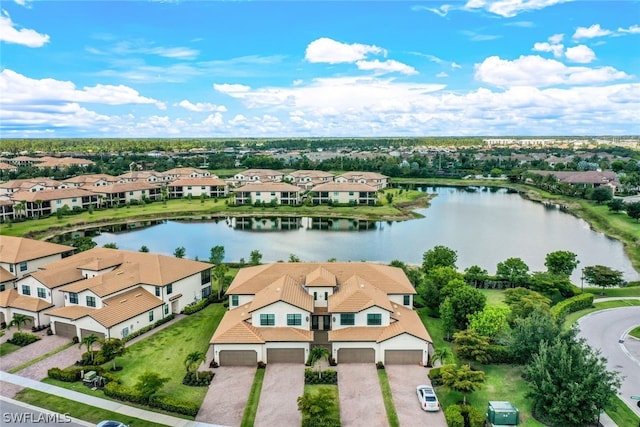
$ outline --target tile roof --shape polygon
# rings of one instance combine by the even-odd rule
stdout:
[[[4,268],[0,266],[0,283],[2,283],[14,280],[16,276],[8,271]]]
[[[62,183],[48,178],[40,177],[42,178],[32,178],[11,180],[4,183],[0,184],[0,188],[6,188],[10,189],[21,188],[30,188],[34,186],[39,184],[47,187],[51,187],[56,188]]]
[[[93,312],[97,311],[97,309],[89,307],[77,305],[70,305],[64,307],[56,308],[49,310],[44,314],[51,316],[55,316],[72,320],[76,320],[83,317],[88,315]]]
[[[163,175],[179,175],[177,176],[189,175],[193,173],[195,173],[203,175],[209,173],[211,173],[207,170],[189,167],[177,167],[179,168],[175,168],[162,172]]]
[[[225,186],[226,184],[224,181],[218,178],[210,177],[198,177],[194,178],[181,178],[167,185],[170,187],[193,186]]]
[[[287,176],[300,177],[321,178],[330,177],[334,177],[334,174],[327,172],[319,170],[298,170],[296,171],[286,174]]]
[[[7,290],[0,292],[0,307],[8,307],[20,309],[36,313],[54,306],[54,305],[42,299],[36,297],[26,296],[18,293],[18,291],[14,289],[7,289]]]
[[[78,293],[89,289],[94,294],[99,297],[104,297],[129,288],[142,283],[140,279],[139,272],[135,264],[130,268],[125,267],[99,275],[67,285],[61,289],[64,292],[69,292]]]
[[[258,309],[280,301],[285,302],[309,312],[313,312],[314,306],[312,295],[305,291],[303,287],[290,276],[286,275],[279,278],[254,296],[255,297],[251,303],[250,311],[254,311]]]
[[[363,179],[370,180],[385,179],[389,177],[375,172],[355,171],[350,172],[346,172],[338,176],[343,177],[349,179]]]
[[[35,202],[39,200],[44,201],[48,201],[62,199],[78,198],[95,196],[95,192],[81,188],[71,187],[67,188],[48,189],[41,191],[32,192],[30,191],[20,191],[12,193],[11,198],[17,201],[24,201]]]
[[[350,191],[367,192],[377,192],[377,188],[362,183],[344,182],[346,183],[334,182],[329,182],[320,184],[313,187],[310,191],[318,192],[322,191],[331,192],[346,192]]]
[[[234,190],[234,192],[258,192],[262,191],[269,192],[271,191],[276,192],[292,192],[299,193],[301,188],[287,183],[279,182],[266,182],[264,183],[250,183],[243,186]]]
[[[349,327],[328,331],[328,339],[330,342],[335,341],[365,341],[369,342],[373,341],[377,342],[383,331],[384,327],[359,326],[361,327]]]
[[[103,180],[107,182],[117,182],[119,178],[106,174],[84,174],[80,175],[66,179],[62,182],[67,183],[77,183],[79,184],[94,183],[98,181]]]
[[[213,344],[232,343],[241,343],[245,344],[254,343],[264,343],[265,341],[258,333],[257,328],[246,321],[252,318],[248,310],[250,303],[228,311],[223,317],[209,342]]]
[[[376,306],[391,312],[393,311],[390,300],[385,292],[373,286],[361,277],[354,275],[343,283],[339,291],[330,296],[328,302],[328,311],[334,313],[352,313],[361,311],[371,307]]]
[[[324,287],[328,286],[332,287],[336,286],[336,276],[326,269],[324,267],[320,266],[306,275],[305,282],[305,286],[310,287]]]
[[[135,181],[133,182],[115,183],[103,186],[96,187],[91,190],[95,193],[106,194],[110,194],[130,191],[134,191],[154,189],[158,189],[161,187],[157,184],[145,181]]]
[[[68,269],[54,270],[39,270],[28,274],[47,288],[52,289],[75,282],[85,279],[84,277],[79,269],[73,268]]]
[[[19,237],[7,236],[0,236],[0,262],[13,264],[45,257],[52,255],[59,254],[75,250],[75,247]]]
[[[313,341],[313,331],[305,330],[299,328],[289,327],[259,327],[261,328],[256,328],[259,335],[267,342],[308,342]]]
[[[163,301],[153,295],[141,287],[136,287],[134,289],[104,300],[105,307],[90,313],[91,317],[107,328],[114,326],[134,317],[149,311],[163,305]]]

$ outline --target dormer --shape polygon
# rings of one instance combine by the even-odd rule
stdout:
[[[335,275],[323,267],[319,267],[307,274],[304,278],[304,285],[308,293],[314,297],[314,307],[327,307],[328,303],[329,297],[334,294],[337,283]]]

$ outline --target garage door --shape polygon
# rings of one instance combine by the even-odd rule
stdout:
[[[304,364],[305,360],[305,354],[304,349],[300,348],[294,349],[267,349],[267,363],[297,363]]]
[[[347,348],[343,348],[338,350],[338,363],[375,363],[375,353],[374,349],[361,349]]]
[[[422,350],[385,350],[385,358],[384,362],[388,365],[393,364],[411,364],[418,365],[422,360]]]
[[[76,328],[74,325],[66,323],[56,321],[55,323],[54,321],[54,327],[56,334],[57,335],[69,338],[72,338],[76,336]]]
[[[99,339],[103,339],[105,338],[105,334],[100,332],[82,329],[80,329],[80,338],[81,340],[85,338],[87,336],[92,334],[96,335]]]
[[[222,350],[219,354],[219,364],[222,366],[253,366],[257,365],[257,355],[256,351],[252,350]]]

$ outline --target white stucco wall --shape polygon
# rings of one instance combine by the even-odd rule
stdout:
[[[241,306],[250,302],[254,299],[254,295],[238,295],[238,305],[232,305],[232,295],[229,295],[228,299],[229,303],[229,307],[230,309]]]
[[[91,307],[98,309],[103,307],[102,301],[101,298],[96,295],[96,294],[89,290],[84,290],[86,291],[79,292],[78,295],[78,304],[76,305],[83,306],[87,306],[87,301],[86,297],[91,296],[95,298],[95,307]],[[72,305],[69,301],[68,297],[66,301],[67,306],[68,305]],[[68,292],[67,295],[68,296]]]
[[[9,263],[5,262],[0,262],[0,266],[4,268],[13,274],[18,278],[20,278],[32,272],[39,270],[43,266],[58,260],[62,259],[60,254],[53,255],[26,261],[26,268],[25,272],[20,270],[20,263],[14,264],[13,265]]]
[[[313,296],[315,291],[317,294],[317,299],[314,300],[314,307],[328,307],[328,299],[333,293],[333,287],[309,287],[307,289],[309,294]],[[325,292],[328,292],[327,298],[325,300]]]
[[[178,308],[178,312],[182,311],[187,305],[201,299],[202,295],[202,289],[211,285],[210,281],[207,285],[201,285],[200,271],[197,273],[172,283],[173,291],[171,294],[167,294],[167,289],[165,285],[162,290],[163,301],[170,304],[176,300],[169,301],[170,298],[178,294],[183,294],[177,301]],[[155,296],[155,291],[150,289],[151,294]]]
[[[147,311],[141,314],[109,328],[108,336],[111,338],[123,338],[123,331],[125,328],[129,328],[129,333],[135,332],[142,328],[153,324],[163,318],[162,305],[152,310]],[[153,321],[149,321],[149,311],[154,311]]]
[[[251,313],[252,315],[252,322],[253,326],[260,327],[260,314],[275,314],[275,326],[287,326],[287,314],[301,314],[301,326],[291,326],[306,330],[310,330],[310,318],[308,321],[309,312],[284,302],[278,302],[259,309]]]
[[[404,305],[404,296],[406,295],[400,294],[390,294],[391,295],[388,295],[389,299],[394,303],[409,308],[413,307],[413,295],[409,294],[409,300],[410,304],[408,305]]]
[[[384,350],[423,350],[422,362],[425,366],[428,361],[429,347],[429,343],[411,335],[407,334],[403,334],[379,343],[379,346],[382,359],[384,356]]]

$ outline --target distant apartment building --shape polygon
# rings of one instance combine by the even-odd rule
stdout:
[[[264,203],[268,204],[273,203],[277,205],[296,205],[301,203],[300,188],[290,184],[279,182],[269,182],[265,183],[251,183],[234,190],[235,196],[235,205],[245,205],[257,203]]]

